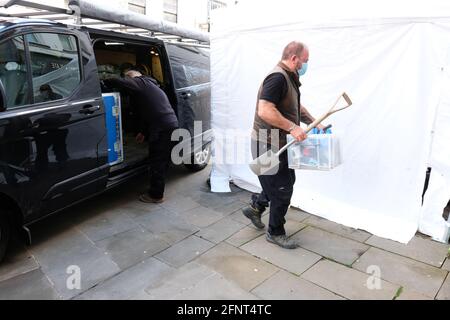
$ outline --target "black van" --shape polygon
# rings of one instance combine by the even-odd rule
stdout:
[[[121,97],[121,113],[123,152],[123,161],[114,165],[108,162],[107,129],[105,123],[105,104],[103,99],[101,81],[104,77],[118,76],[130,65],[137,66],[145,74],[154,78],[167,95],[178,117],[181,127],[202,138],[200,146],[193,148],[191,154],[183,156],[188,167],[193,171],[203,169],[209,160],[211,131],[210,124],[210,101],[209,52],[204,48],[165,43],[159,39],[80,27],[70,26],[49,21],[20,19],[0,22],[0,261],[4,256],[12,228],[21,227],[32,241],[27,226],[45,217],[133,178],[146,173],[148,152],[145,145],[136,145],[133,138],[134,116],[125,96]],[[194,121],[201,121],[201,130],[194,130]]]

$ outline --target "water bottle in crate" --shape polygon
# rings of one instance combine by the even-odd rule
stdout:
[[[301,142],[295,143],[288,148],[288,160],[289,168],[293,169],[330,170],[338,166],[341,162],[339,139],[336,135],[332,134],[330,130],[325,133],[317,133],[320,131],[316,130],[313,133],[308,135],[308,138]],[[295,138],[290,135],[287,136],[288,142]]]

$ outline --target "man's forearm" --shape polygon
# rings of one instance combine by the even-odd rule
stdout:
[[[283,116],[276,108],[274,104],[264,100],[260,100],[258,106],[258,114],[260,118],[272,126],[282,129],[288,132],[292,129],[294,123]]]
[[[315,118],[313,117],[312,116],[304,106],[300,105],[300,121],[308,125],[315,121]]]

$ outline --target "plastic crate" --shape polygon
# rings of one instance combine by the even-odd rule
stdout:
[[[288,153],[288,162],[289,168],[294,169],[325,170],[323,171],[331,170],[341,163],[341,155],[339,141],[338,137],[336,135],[329,133],[324,134],[309,134],[307,139],[301,142],[296,143],[290,146],[287,151]],[[288,142],[292,140],[292,136],[288,135]]]

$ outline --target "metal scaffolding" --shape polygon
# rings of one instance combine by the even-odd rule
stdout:
[[[161,20],[157,20],[145,15],[133,12],[129,10],[120,10],[120,12],[115,8],[104,4],[83,0],[70,0],[68,4],[68,8],[62,8],[41,4],[36,2],[17,0],[0,0],[0,7],[5,8],[0,11],[0,17],[17,18],[43,19],[71,25],[80,25],[96,29],[116,31],[139,35],[143,36],[154,37],[170,42],[202,45],[209,46],[209,34],[195,29],[183,27],[173,23]],[[17,12],[18,6],[24,11]],[[15,8],[14,12],[9,8]]]

